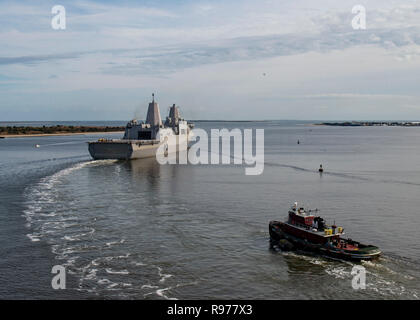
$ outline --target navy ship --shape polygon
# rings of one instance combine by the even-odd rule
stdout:
[[[156,156],[157,152],[161,152],[165,155],[169,152],[177,152],[187,150],[194,125],[181,118],[179,108],[174,104],[170,107],[169,114],[164,123],[162,122],[158,103],[154,100],[154,94],[152,94],[152,102],[149,103],[146,120],[145,122],[134,119],[127,123],[124,135],[121,139],[106,139],[102,138],[96,141],[88,142],[89,147],[89,152],[93,159],[118,159],[123,160],[147,158]]]

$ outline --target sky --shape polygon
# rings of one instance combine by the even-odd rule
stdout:
[[[420,120],[420,0],[254,0],[172,0],[118,1],[0,1],[0,121],[93,120],[115,120],[144,119],[153,92],[165,118],[169,106],[175,103],[180,106],[182,115],[188,119],[253,120]],[[54,5],[62,5],[66,11],[66,29],[52,29],[51,21],[55,15],[51,11]],[[352,20],[357,15],[351,12],[355,4],[366,7],[366,29],[352,29]]]

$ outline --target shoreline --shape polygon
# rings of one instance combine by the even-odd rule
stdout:
[[[108,131],[106,132],[77,132],[71,133],[73,132],[63,133],[54,133],[48,134],[44,133],[40,134],[18,134],[4,135],[0,135],[0,139],[15,138],[36,137],[57,136],[62,136],[83,135],[90,135],[105,134],[120,133],[124,133],[124,131]]]
[[[350,127],[375,127],[379,126],[394,127],[420,127],[420,122],[416,121],[347,121],[343,122],[328,122],[316,123],[312,125],[323,126],[329,126]]]

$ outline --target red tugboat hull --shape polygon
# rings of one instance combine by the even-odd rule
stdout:
[[[327,236],[324,235],[320,232],[313,232],[310,227],[292,224],[287,222],[271,221],[269,225],[270,240],[275,243],[285,238],[297,248],[302,250],[315,252],[335,258],[355,261],[368,260],[372,260],[380,256],[381,252],[377,247],[370,245],[365,245],[350,239],[341,238],[340,234],[334,234]]]

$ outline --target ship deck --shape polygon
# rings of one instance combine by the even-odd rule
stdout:
[[[160,140],[153,139],[151,140],[142,140],[124,139],[100,139],[101,140],[93,141],[88,142],[90,143],[117,144],[130,144],[132,143],[146,145],[150,145],[159,144],[160,142]]]

